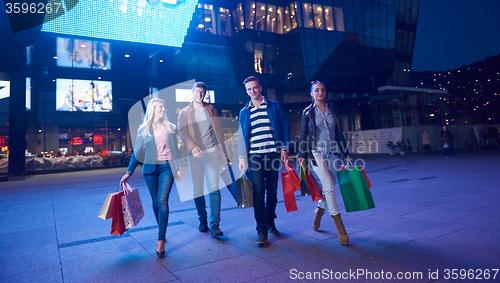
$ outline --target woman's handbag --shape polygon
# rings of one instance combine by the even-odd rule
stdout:
[[[300,180],[305,180],[307,186],[313,202],[315,202],[323,199],[322,196],[322,191],[320,187],[315,178],[308,169],[307,169],[305,164],[301,164],[300,169]]]
[[[133,190],[127,182],[123,182],[124,194],[121,198],[121,202],[122,206],[125,229],[129,229],[136,226],[139,222],[144,216],[144,212],[137,188]]]
[[[337,172],[337,176],[339,183],[340,188],[346,211],[347,212],[359,211],[363,210],[367,210],[375,207],[373,199],[371,193],[369,189],[361,167],[353,167]]]

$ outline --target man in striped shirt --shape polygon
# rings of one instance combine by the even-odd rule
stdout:
[[[266,243],[268,230],[273,235],[280,235],[276,228],[274,220],[276,216],[275,212],[277,200],[278,172],[281,166],[280,160],[284,162],[288,159],[287,149],[290,133],[289,125],[284,111],[277,101],[269,100],[262,96],[262,87],[257,77],[251,76],[244,80],[245,88],[251,99],[240,112],[239,119],[241,130],[238,140],[239,162],[239,170],[244,172],[248,169],[253,191],[254,214],[257,224],[258,237],[256,244],[260,246]]]

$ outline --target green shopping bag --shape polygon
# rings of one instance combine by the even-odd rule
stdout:
[[[340,188],[346,211],[349,212],[367,210],[375,207],[373,199],[365,178],[364,175],[359,167],[355,167],[336,172]]]

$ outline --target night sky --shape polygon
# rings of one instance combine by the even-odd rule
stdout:
[[[449,69],[453,69],[479,61],[491,56],[500,54],[500,0],[421,0],[420,12],[417,26],[417,30],[412,68],[413,71],[445,71]]]

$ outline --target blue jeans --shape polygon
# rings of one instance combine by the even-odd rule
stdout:
[[[452,153],[452,149],[450,147],[446,148],[443,147],[443,153],[445,157],[449,157]]]
[[[200,220],[206,220],[207,218],[206,204],[204,194],[204,176],[208,187],[210,207],[210,226],[219,225],[220,220],[221,198],[219,187],[219,171],[221,164],[219,152],[212,152],[210,153],[203,153],[202,158],[197,158],[191,155],[187,157],[193,184],[193,191],[194,199],[199,219]]]
[[[144,174],[144,178],[152,199],[152,204],[156,220],[159,228],[158,235],[158,240],[162,240],[165,241],[169,214],[169,209],[168,200],[174,181],[174,179],[171,167],[167,160],[164,164],[157,164],[155,171],[149,174]]]
[[[281,163],[278,153],[266,153],[262,154],[253,154],[249,155],[248,166],[250,180],[252,184],[253,194],[254,215],[257,223],[256,229],[258,233],[267,233],[269,226],[274,226],[274,219],[277,217],[275,213],[277,202],[278,172],[281,167]]]

